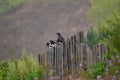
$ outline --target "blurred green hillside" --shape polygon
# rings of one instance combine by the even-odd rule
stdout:
[[[26,2],[37,1],[35,0],[0,0],[0,13],[4,13],[5,12],[18,6]]]
[[[0,13],[6,12],[6,11],[11,9],[23,3],[25,1],[23,0],[0,0]]]

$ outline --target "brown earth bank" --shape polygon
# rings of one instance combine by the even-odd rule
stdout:
[[[28,53],[32,53],[36,56],[41,53],[46,49],[46,42],[52,39],[55,40],[57,36],[56,33],[59,32],[65,37],[65,39],[78,32],[82,30],[85,31],[89,29],[90,25],[86,20],[86,19],[90,5],[88,1],[89,0],[69,0],[65,2],[64,1],[60,2],[61,1],[38,1],[30,3],[24,3],[24,4],[19,6],[19,7],[0,15],[0,60],[10,58],[11,52],[12,49],[13,53],[13,57],[15,58],[19,58],[21,55],[22,50],[25,48],[28,52]]]

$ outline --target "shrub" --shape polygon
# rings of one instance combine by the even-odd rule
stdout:
[[[0,80],[6,80],[6,79],[8,72],[8,63],[5,61],[1,61],[0,64]]]
[[[23,52],[22,58],[14,61],[11,61],[9,64],[8,78],[11,80],[32,80],[36,77],[38,77],[40,80],[41,76],[41,71],[37,60],[31,55],[27,55],[26,51],[24,49]]]
[[[93,28],[90,28],[90,29],[87,34],[85,42],[89,47],[90,45],[90,47],[99,43],[99,38],[97,34],[95,32]]]
[[[41,69],[38,62],[36,58],[35,58],[31,55],[27,55],[27,54],[26,50],[23,50],[21,59],[19,59],[7,62],[6,61],[2,61],[0,64],[0,80],[32,80],[37,77],[39,80],[41,80],[42,75],[41,70]]]
[[[105,76],[105,69],[106,63],[103,61],[98,62],[100,63],[95,64],[89,68],[88,67],[87,73],[89,76],[89,78],[94,80],[95,78],[96,80],[98,76]]]

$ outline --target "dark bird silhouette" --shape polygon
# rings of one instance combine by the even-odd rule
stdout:
[[[64,43],[64,39],[62,35],[59,33],[55,33],[58,35],[57,42],[58,43]]]
[[[48,48],[50,45],[50,43],[48,42],[46,44]]]

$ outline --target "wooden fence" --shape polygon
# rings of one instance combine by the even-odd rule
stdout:
[[[76,35],[74,35],[66,40],[64,44],[57,45],[54,47],[52,47],[48,48],[47,52],[44,54],[40,54],[39,57],[39,62],[41,65],[45,65],[46,66],[46,70],[44,71],[46,71],[45,78],[44,80],[50,80],[51,75],[52,76],[57,76],[55,77],[60,78],[56,80],[64,80],[65,76],[69,75],[73,75],[77,73],[79,70],[80,72],[80,67],[81,65],[84,70],[89,66],[94,64],[101,60],[105,60],[103,56],[107,51],[106,47],[102,44],[99,44],[91,47],[87,46],[84,42],[84,35],[82,30],[81,32],[80,32]]]

